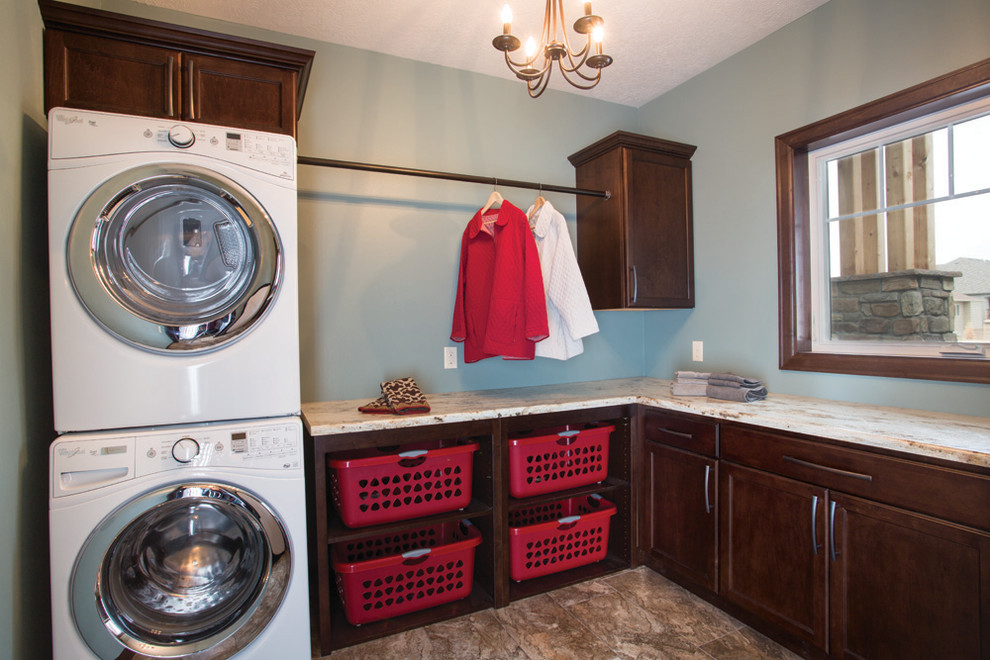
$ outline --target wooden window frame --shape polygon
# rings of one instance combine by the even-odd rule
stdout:
[[[811,151],[990,95],[990,58],[980,62],[776,137],[775,145],[777,199],[779,330],[779,365],[781,369],[791,370],[990,384],[990,360],[934,357],[831,353],[812,349],[812,320],[810,220],[808,155]]]

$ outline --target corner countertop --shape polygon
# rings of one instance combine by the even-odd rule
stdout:
[[[760,426],[765,428],[806,434],[850,444],[945,460],[990,469],[990,418],[869,405],[772,393],[765,401],[738,403],[698,397],[675,397],[670,394],[671,380],[648,378],[628,378],[532,387],[450,393],[426,394],[432,412],[417,415],[363,414],[357,408],[373,399],[309,403],[302,404],[303,422],[311,435],[318,436],[364,431],[406,428],[442,423],[451,423],[621,405],[636,404]]]

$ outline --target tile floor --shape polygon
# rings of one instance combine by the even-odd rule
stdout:
[[[509,607],[484,611],[333,652],[332,660],[461,660],[473,658],[495,660],[579,660],[674,659],[679,660],[746,659],[791,660],[799,657],[675,584],[645,567],[641,567],[512,603]]]

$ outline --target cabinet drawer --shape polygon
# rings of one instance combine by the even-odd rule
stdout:
[[[660,443],[712,457],[717,456],[718,434],[718,423],[705,418],[654,411],[647,411],[644,416],[644,433],[647,440]]]
[[[747,465],[832,489],[901,507],[985,530],[990,530],[990,477],[952,469],[818,443],[785,435],[742,426],[728,425],[721,428],[721,455],[723,459]]]

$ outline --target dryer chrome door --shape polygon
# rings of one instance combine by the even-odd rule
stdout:
[[[192,483],[163,487],[133,499],[107,517],[88,539],[76,561],[69,588],[74,623],[87,644],[101,660],[124,658],[186,658],[200,660],[223,660],[243,649],[269,624],[283,600],[290,578],[292,561],[289,543],[283,525],[264,502],[242,489],[217,483]]]
[[[236,339],[262,319],[277,294],[282,275],[282,250],[279,236],[267,212],[255,198],[236,183],[215,172],[194,166],[174,164],[150,164],[122,172],[100,185],[81,206],[69,232],[67,248],[68,273],[77,296],[93,318],[109,332],[136,347],[168,354],[209,351]]]

